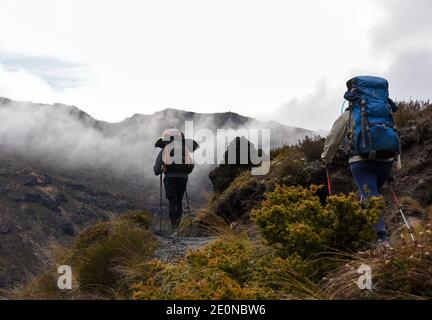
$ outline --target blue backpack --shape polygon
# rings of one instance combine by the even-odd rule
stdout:
[[[400,145],[399,134],[396,128],[392,112],[396,111],[397,107],[393,101],[389,99],[388,81],[382,78],[367,76],[362,76],[351,79],[347,83],[348,90],[344,96],[350,103],[349,109],[350,113],[350,118],[348,126],[348,136],[349,148],[351,155],[357,155],[369,159],[383,159],[393,157],[400,153]]]

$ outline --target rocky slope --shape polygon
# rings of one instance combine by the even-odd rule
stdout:
[[[35,274],[51,259],[52,251],[56,247],[69,244],[79,232],[86,227],[99,221],[105,221],[139,205],[133,200],[124,196],[94,187],[79,178],[69,178],[34,166],[26,161],[2,155],[0,159],[0,287],[8,287]]]

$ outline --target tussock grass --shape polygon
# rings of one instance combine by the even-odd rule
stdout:
[[[124,299],[130,296],[131,287],[136,278],[141,276],[152,267],[147,264],[153,257],[156,246],[155,240],[149,228],[150,219],[147,213],[136,211],[131,211],[120,217],[109,222],[105,222],[91,226],[83,231],[72,248],[68,250],[62,250],[62,255],[58,257],[57,261],[53,266],[64,265],[70,265],[74,276],[73,283],[73,290],[59,290],[57,286],[58,275],[56,266],[34,279],[24,286],[15,289],[9,296],[14,299]]]
[[[422,207],[418,201],[410,197],[401,197],[400,202],[403,207],[405,213],[410,216],[417,215],[424,216],[426,212],[426,209]]]
[[[326,282],[322,287],[330,299],[432,299],[432,261],[431,256],[432,246],[431,225],[422,224],[421,228],[417,228],[416,235],[417,243],[413,243],[406,231],[395,232],[392,237],[392,249],[375,248],[341,259],[338,268],[328,274]],[[373,290],[359,290],[357,283],[359,276],[358,269],[363,264],[369,266],[372,272]]]

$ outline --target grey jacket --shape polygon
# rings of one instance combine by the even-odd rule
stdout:
[[[163,149],[161,149],[156,159],[154,167],[154,171],[155,175],[159,175],[163,173],[162,168],[163,164],[162,157]],[[188,179],[188,174],[183,172],[168,172],[163,174],[167,177],[176,177],[181,178]]]
[[[321,157],[325,164],[330,164],[342,143],[344,138],[347,134],[348,126],[350,119],[350,112],[347,110],[336,120],[327,138],[324,146],[324,150]],[[358,156],[351,156],[348,163],[352,163],[360,161],[370,161],[369,159]],[[394,161],[394,158],[389,158],[385,159],[374,159],[374,161],[389,162]]]

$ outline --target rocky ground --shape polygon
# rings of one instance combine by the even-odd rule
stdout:
[[[177,260],[181,258],[190,250],[195,250],[207,244],[216,239],[215,237],[174,237],[176,238],[160,235],[155,235],[159,246],[155,254],[156,258],[164,262],[172,262]]]

